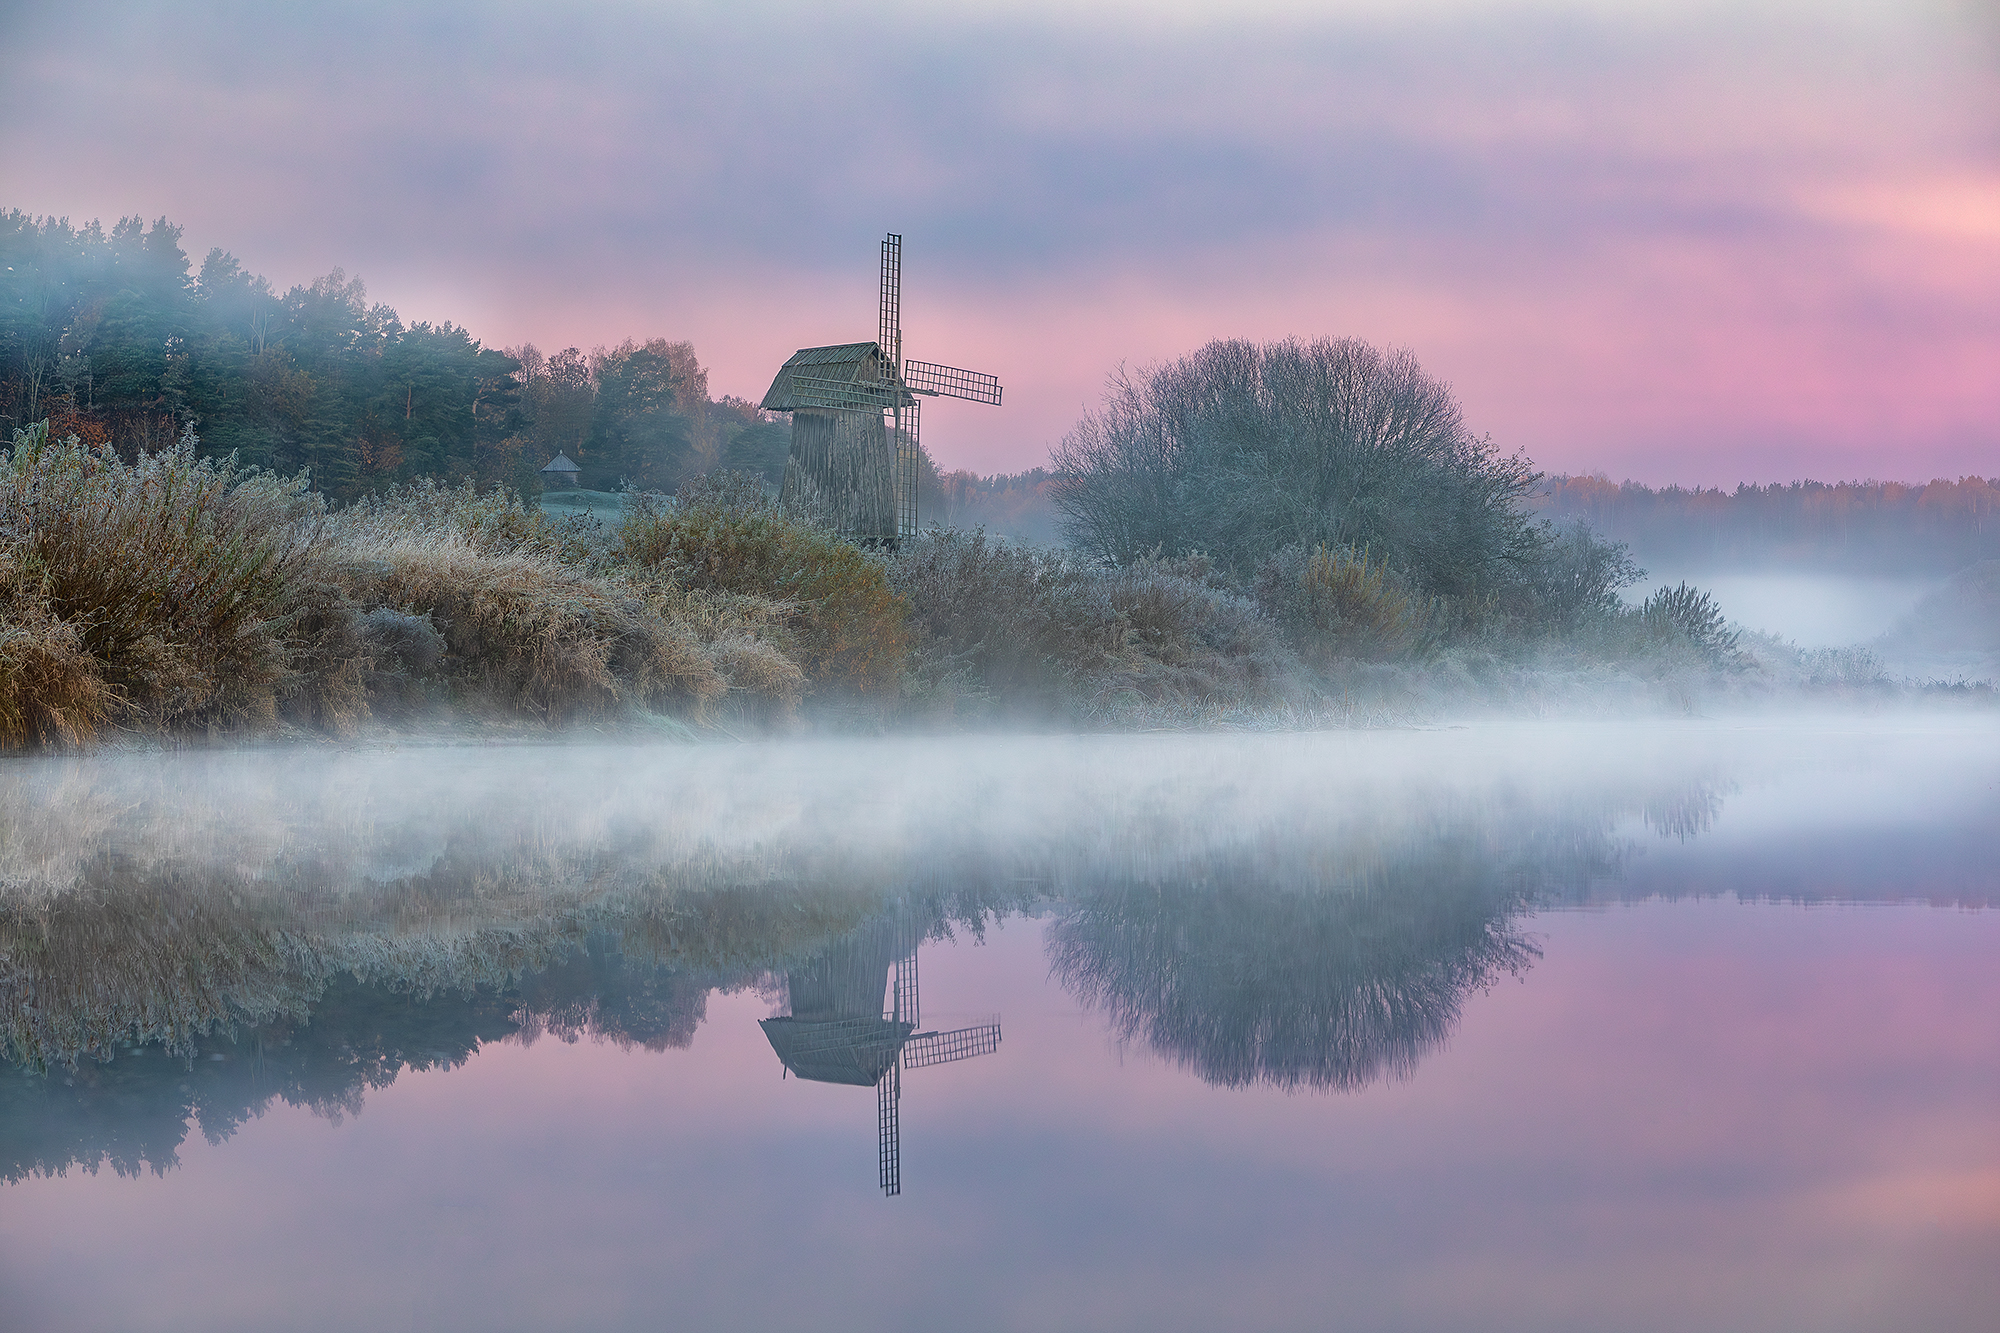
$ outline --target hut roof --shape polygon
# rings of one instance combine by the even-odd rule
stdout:
[[[882,384],[890,387],[903,406],[915,400],[875,341],[800,349],[781,367],[760,406],[763,410],[784,411],[823,406],[823,402],[804,399],[791,380],[795,372],[818,381],[828,381],[846,384]]]
[[[760,1021],[760,1025],[782,1063],[800,1079],[860,1086],[874,1086],[894,1064],[898,1054],[914,1029],[912,1024],[891,1019],[842,1019],[819,1021],[780,1017]]]
[[[539,471],[543,473],[577,473],[581,471],[580,467],[559,451],[557,455]]]

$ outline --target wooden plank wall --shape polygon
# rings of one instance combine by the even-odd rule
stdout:
[[[821,514],[843,534],[857,539],[893,540],[897,534],[894,445],[880,413],[800,409],[793,413],[791,443],[781,497],[787,506]]]

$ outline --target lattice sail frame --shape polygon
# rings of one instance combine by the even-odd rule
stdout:
[[[899,1121],[901,1085],[900,1064],[892,1065],[878,1084],[878,1164],[880,1185],[886,1198],[900,1196],[900,1125]]]
[[[901,1064],[908,1070],[949,1063],[997,1052],[1001,1041],[1001,1028],[996,1015],[987,1022],[973,1026],[939,1032],[918,1033],[906,1041],[900,1050]]]
[[[997,377],[986,373],[909,359],[902,364],[903,381],[913,392],[936,396],[947,396],[998,406],[1002,403],[1002,388]]]

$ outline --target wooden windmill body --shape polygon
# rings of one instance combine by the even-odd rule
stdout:
[[[996,376],[902,357],[900,317],[901,236],[890,233],[883,242],[878,340],[800,349],[780,368],[760,407],[792,413],[792,439],[781,496],[787,506],[821,514],[842,534],[866,543],[892,546],[916,532],[920,457],[920,398],[945,396],[999,406],[1002,392]]]

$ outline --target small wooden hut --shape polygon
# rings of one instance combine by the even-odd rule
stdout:
[[[581,468],[560,451],[557,455],[539,471],[545,487],[551,489],[567,489],[577,487]]]

